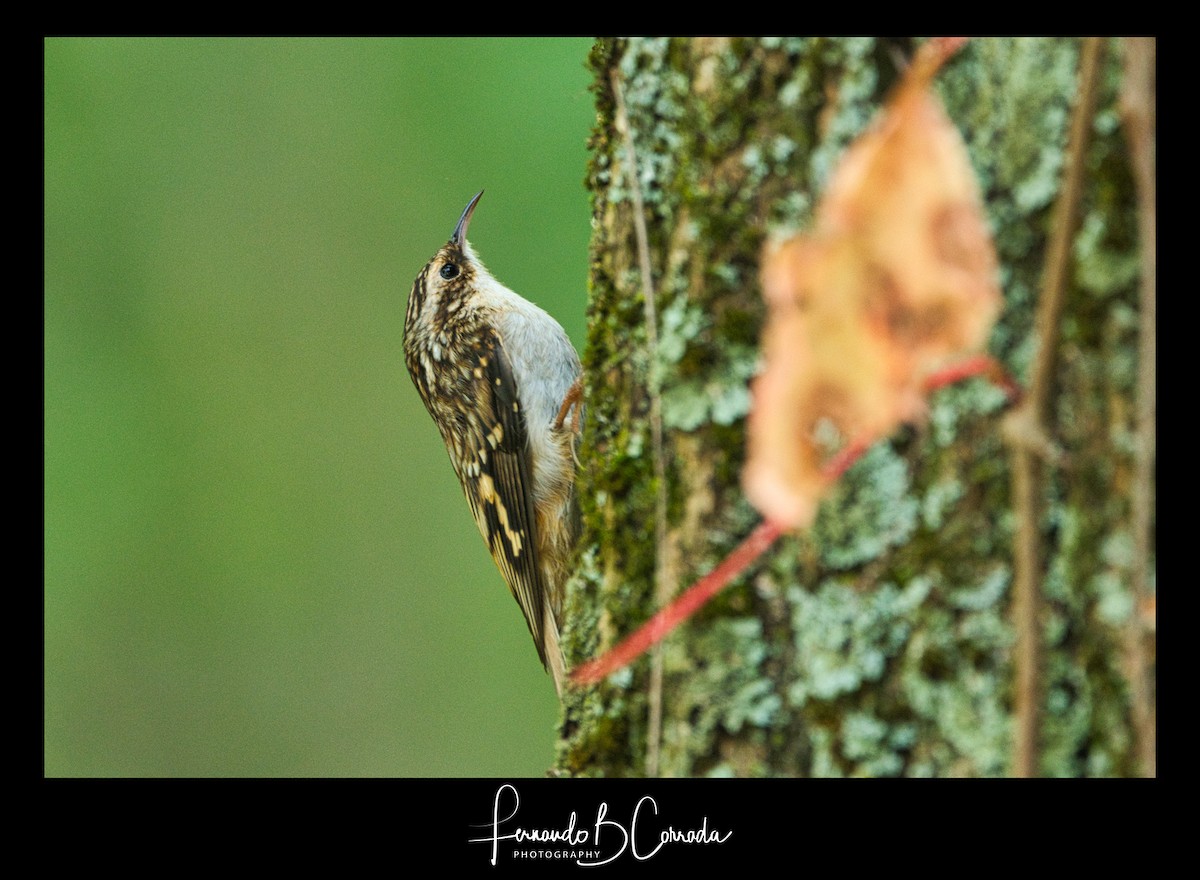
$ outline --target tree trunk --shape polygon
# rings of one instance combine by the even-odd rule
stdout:
[[[563,637],[571,664],[595,656],[638,627],[660,604],[716,565],[759,520],[740,489],[745,424],[764,313],[757,270],[767,234],[805,229],[841,151],[869,124],[917,43],[908,39],[602,39],[591,55],[598,114],[587,181],[595,203],[586,355],[587,413],[579,478],[584,527]],[[975,378],[933,394],[926,420],[878,443],[835,485],[811,530],[784,538],[651,656],[566,699],[557,766],[562,774],[697,776],[853,775],[996,776],[1013,773],[1015,629],[1010,616],[1015,518],[1010,501],[1010,458],[1001,429],[1007,401],[996,387]],[[1106,40],[1056,363],[1048,428],[1065,458],[1043,466],[1037,489],[1041,546],[1036,770],[1050,776],[1134,775],[1142,771],[1130,695],[1127,626],[1138,615],[1132,587],[1135,536],[1130,504],[1137,408],[1139,243],[1136,190],[1118,110],[1123,44]],[[940,72],[934,85],[969,148],[996,240],[1005,304],[989,349],[1022,383],[1036,346],[1035,311],[1076,92],[1080,40],[973,39]],[[656,324],[649,325],[643,299],[634,205],[643,201]],[[613,83],[618,82],[636,155],[637,188],[632,187]]]

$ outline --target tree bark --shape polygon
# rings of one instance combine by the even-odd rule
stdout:
[[[705,39],[601,39],[590,56],[598,113],[588,174],[594,217],[585,371],[587,411],[579,480],[584,529],[567,603],[564,642],[571,665],[599,654],[645,621],[662,602],[712,568],[759,520],[740,490],[745,423],[764,313],[757,270],[767,235],[804,230],[841,151],[870,123],[917,43],[906,38]],[[980,378],[936,392],[925,420],[878,443],[836,484],[811,530],[786,537],[661,648],[596,686],[566,696],[556,770],[562,774],[615,776],[1004,775],[1012,773],[1015,632],[1010,610],[1015,520],[1010,501],[1010,461],[1001,432],[1005,395]],[[1128,626],[1136,614],[1131,499],[1137,411],[1139,242],[1137,196],[1118,110],[1123,43],[1106,41],[1046,427],[1065,457],[1039,467],[1040,588],[1036,772],[1053,776],[1137,774],[1139,730],[1131,719]],[[988,349],[1023,381],[1040,339],[1033,319],[1077,88],[1078,39],[973,39],[943,68],[934,85],[966,142],[995,236],[1006,303]],[[639,257],[649,255],[653,308],[647,312]],[[640,254],[634,205],[640,201],[647,242]],[[636,155],[636,187],[631,186],[629,139]],[[1153,557],[1141,577],[1153,584]],[[629,137],[619,129],[618,97]]]

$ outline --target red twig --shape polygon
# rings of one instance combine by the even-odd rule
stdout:
[[[764,553],[783,532],[784,528],[765,520],[716,567],[652,617],[628,638],[600,657],[582,664],[570,676],[571,682],[577,685],[593,684],[626,665],[663,639],[671,631],[701,608],[707,601],[734,581],[745,568]]]
[[[829,459],[824,465],[822,470],[827,482],[832,483],[841,477],[870,447],[876,441],[874,437],[870,438],[860,437],[850,442]]]
[[[714,596],[730,585],[787,530],[784,526],[765,520],[718,565],[658,612],[630,636],[604,654],[577,667],[570,675],[571,683],[578,686],[594,684],[628,664],[655,645],[695,613]],[[930,375],[922,386],[927,393],[969,377],[984,375],[1007,392],[1011,402],[1020,398],[1020,387],[1000,364],[989,356],[979,355]],[[879,438],[854,439],[827,461],[822,469],[830,484],[840,478]]]
[[[926,377],[922,387],[927,394],[946,386],[974,376],[984,376],[1006,393],[1009,404],[1016,404],[1022,397],[1022,388],[1000,363],[989,355],[977,355],[938,371]]]

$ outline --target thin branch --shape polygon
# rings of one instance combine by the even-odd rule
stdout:
[[[1039,299],[1035,328],[1040,339],[1032,371],[1028,396],[1031,412],[1038,423],[1045,424],[1050,413],[1051,388],[1058,351],[1057,341],[1059,324],[1065,301],[1065,293],[1074,233],[1078,225],[1084,178],[1086,150],[1090,138],[1098,88],[1099,67],[1103,46],[1102,38],[1093,37],[1084,39],[1081,53],[1077,103],[1072,116],[1064,178],[1055,208],[1055,218],[1045,264],[1042,293]]]
[[[609,74],[616,105],[615,125],[624,142],[627,155],[627,174],[634,207],[634,226],[638,252],[649,359],[649,375],[648,388],[650,407],[649,417],[652,449],[652,464],[656,487],[655,498],[655,602],[661,608],[673,594],[674,580],[667,571],[667,497],[661,404],[661,377],[659,365],[658,323],[643,199],[639,179],[637,158],[618,69],[614,68]],[[656,650],[653,660],[648,695],[648,719],[646,775],[652,777],[658,776],[662,724],[663,660],[661,650]]]
[[[1127,626],[1131,704],[1141,775],[1156,777],[1156,703],[1150,662],[1147,656],[1146,629],[1142,610],[1153,605],[1154,593],[1149,583],[1153,537],[1154,485],[1156,446],[1156,84],[1155,80],[1156,46],[1155,38],[1131,38],[1124,41],[1125,64],[1121,103],[1138,195],[1139,229],[1141,251],[1140,326],[1134,473],[1131,509],[1134,537],[1132,588],[1136,609]]]
[[[1023,390],[1013,377],[1000,362],[989,355],[981,354],[956,363],[937,371],[926,377],[921,388],[927,395],[947,385],[975,376],[984,376],[993,384],[1005,392],[1008,405],[1016,405],[1023,397]]]
[[[656,645],[677,626],[701,608],[710,599],[734,581],[741,572],[764,553],[785,530],[782,526],[765,520],[716,567],[694,584],[669,605],[660,610],[629,637],[601,656],[581,665],[571,674],[570,679],[574,685],[587,685],[596,683],[631,662]]]
[[[1009,421],[1007,434],[1012,450],[1012,502],[1017,521],[1014,549],[1013,619],[1016,631],[1013,775],[1020,777],[1037,776],[1040,687],[1040,653],[1039,621],[1041,564],[1039,491],[1042,467],[1035,447],[1029,438],[1049,436],[1045,427],[1051,410],[1051,390],[1058,351],[1059,325],[1064,305],[1072,242],[1078,222],[1083,185],[1085,156],[1093,119],[1103,42],[1099,37],[1083,40],[1079,71],[1078,96],[1072,116],[1064,178],[1056,205],[1035,322],[1038,343],[1030,377],[1028,395]]]
[[[1040,468],[1032,450],[1025,446],[1018,445],[1013,448],[1011,485],[1012,505],[1017,514],[1017,527],[1014,546],[1013,624],[1017,634],[1014,662],[1015,695],[1013,745],[1013,775],[1024,778],[1037,775],[1037,747],[1040,644],[1038,629],[1038,574],[1040,563],[1038,538],[1036,485]]]

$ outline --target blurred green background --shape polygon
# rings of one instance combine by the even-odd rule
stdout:
[[[487,189],[471,226],[471,241],[497,278],[558,316],[579,348],[584,336],[589,210],[583,179],[594,112],[585,63],[589,39],[50,39],[44,42],[44,771],[47,776],[448,776],[541,775],[552,762],[557,703],[518,609],[483,547],[436,431],[404,370],[401,349],[404,309],[412,278],[450,233],[470,196]]]

